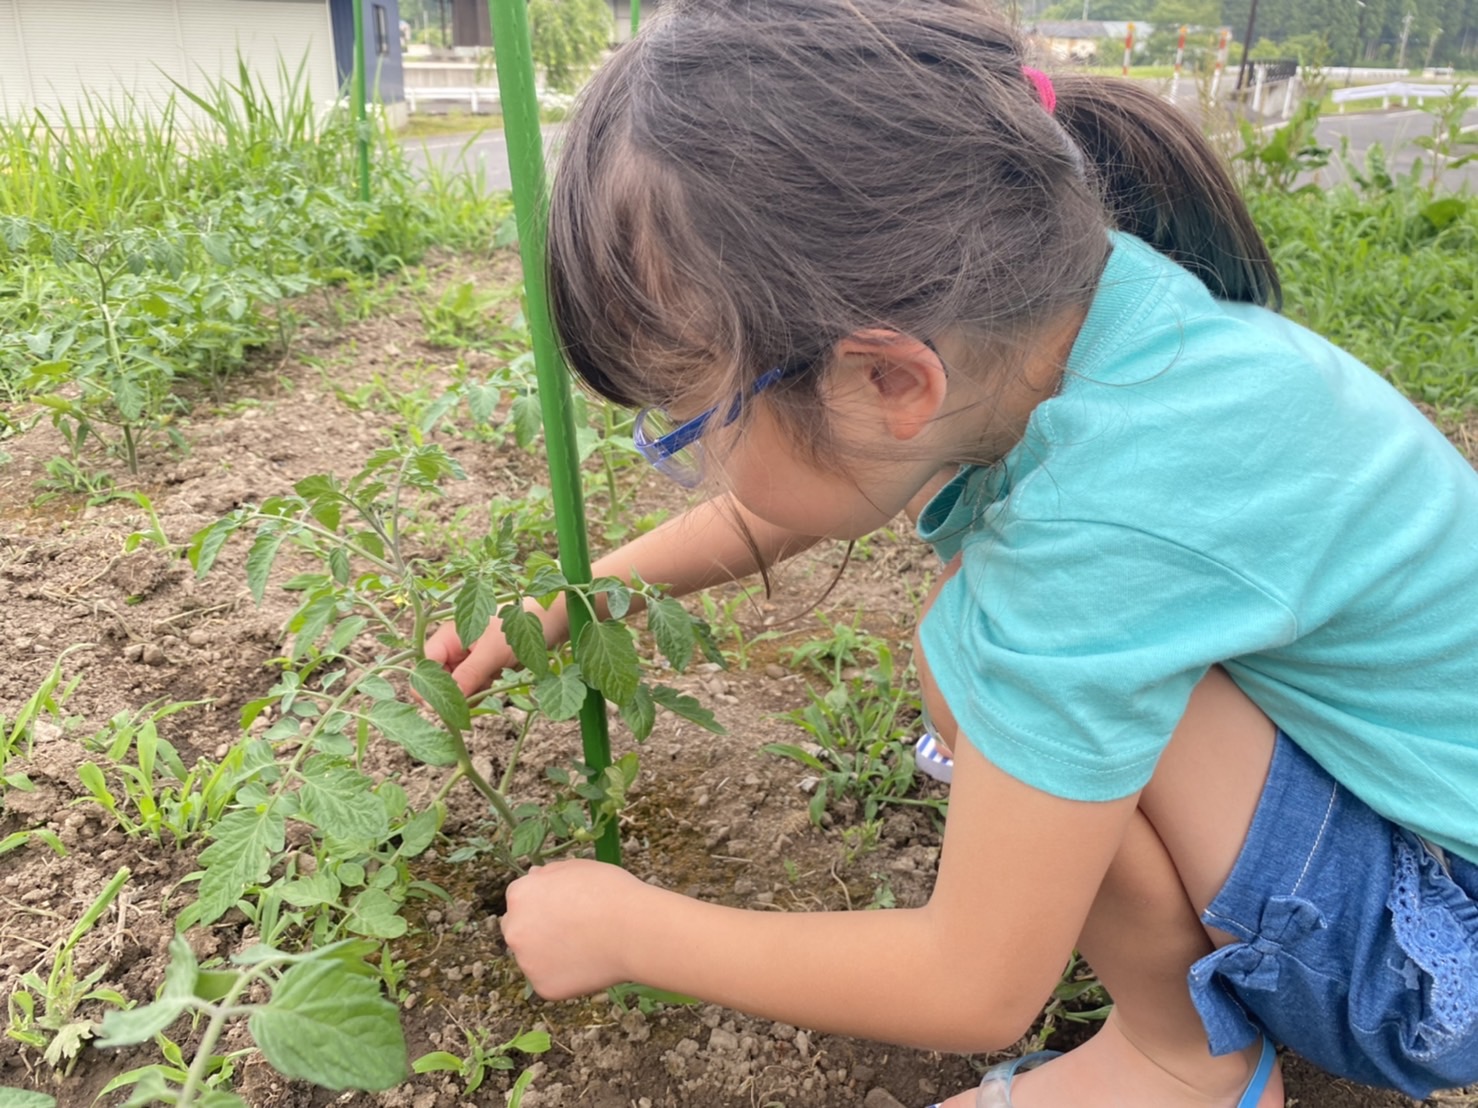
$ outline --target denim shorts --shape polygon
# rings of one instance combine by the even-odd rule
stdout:
[[[1189,974],[1190,989],[1216,1055],[1240,1050],[1264,1033],[1330,1073],[1362,1083],[1396,1089],[1419,1100],[1435,1090],[1478,1082],[1478,865],[1443,851],[1378,815],[1342,787],[1280,731],[1266,784],[1243,849],[1226,884],[1202,917],[1204,923],[1233,935],[1237,940],[1195,963]]]

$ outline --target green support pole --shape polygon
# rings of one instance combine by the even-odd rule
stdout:
[[[353,0],[354,40],[354,66],[352,84],[352,106],[358,153],[359,194],[362,201],[370,200],[370,162],[367,114],[366,71],[367,71],[363,0]]]
[[[555,510],[560,560],[564,576],[573,583],[589,583],[592,577],[569,380],[553,331],[548,300],[545,251],[546,243],[547,197],[543,147],[525,0],[488,0],[495,47],[495,60],[525,282],[526,312],[532,338]],[[611,762],[605,703],[599,693],[589,690],[580,714],[584,759],[597,775]],[[596,842],[597,859],[616,864],[621,862],[618,830],[612,825]],[[573,642],[589,624],[591,616],[581,603],[569,604],[570,635]]]
[[[637,35],[640,25],[641,0],[631,0],[630,17],[630,30],[633,38]]]

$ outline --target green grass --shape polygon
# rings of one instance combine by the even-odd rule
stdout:
[[[1249,197],[1256,218],[1271,246],[1283,277],[1287,314],[1329,338],[1383,374],[1411,398],[1451,412],[1478,409],[1478,266],[1478,200],[1464,195],[1434,195],[1407,182],[1387,182],[1377,173],[1367,189],[1289,195],[1267,192]]]
[[[256,347],[289,348],[297,325],[290,299],[330,283],[361,286],[415,263],[434,245],[474,253],[507,241],[511,220],[506,196],[489,194],[478,177],[432,169],[413,175],[399,142],[383,131],[374,135],[369,201],[359,199],[355,124],[342,113],[320,116],[302,71],[279,70],[280,95],[242,63],[234,81],[221,80],[201,94],[180,87],[168,103],[153,113],[135,102],[95,103],[81,111],[0,123],[0,400],[12,406],[34,396],[65,436],[74,466],[89,442],[102,442],[136,472],[140,451],[171,437],[173,418],[183,409],[181,381],[202,381],[216,394]],[[0,407],[0,435],[14,423]]]

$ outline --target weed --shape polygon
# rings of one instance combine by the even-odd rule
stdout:
[[[37,689],[22,705],[14,719],[8,720],[0,714],[0,801],[6,791],[13,788],[28,791],[33,787],[24,772],[12,771],[8,764],[15,757],[29,757],[34,747],[36,724],[44,718],[60,731],[74,722],[73,718],[64,716],[63,709],[80,682],[81,677],[64,678],[62,662],[72,653],[91,648],[92,643],[74,644],[62,652]]]
[[[79,977],[72,957],[76,946],[110,907],[130,877],[127,866],[119,870],[80,918],[52,957],[47,976],[43,979],[34,969],[23,974],[9,999],[6,1035],[26,1046],[42,1051],[44,1061],[54,1069],[69,1073],[86,1041],[94,1037],[99,1025],[95,1020],[79,1014],[79,1007],[92,1001],[121,1006],[128,1004],[126,998],[110,989],[96,987],[108,969],[107,963]]]
[[[1106,992],[1076,950],[1071,957],[1043,1012],[1031,1049],[1040,1050],[1057,1029],[1059,1022],[1080,1023],[1102,1022],[1112,1010],[1112,1004]]]
[[[606,994],[613,1006],[618,1007],[624,1012],[637,1011],[646,1016],[656,1015],[668,1007],[692,1007],[702,1003],[695,998],[682,994],[634,983],[624,983],[609,987]]]
[[[483,348],[495,342],[502,331],[496,308],[506,293],[481,291],[475,281],[468,279],[446,288],[435,302],[422,302],[420,310],[428,341],[433,345],[450,348],[465,347]]]
[[[734,596],[721,600],[707,592],[698,595],[705,621],[711,628],[714,641],[719,644],[726,660],[737,669],[748,669],[751,650],[760,643],[781,638],[781,633],[772,629],[750,634],[738,617],[742,610],[755,607],[755,599],[764,592],[758,585],[740,589]]]
[[[821,673],[836,687],[844,683],[843,672],[868,660],[877,660],[887,648],[884,640],[865,631],[861,626],[862,614],[859,610],[850,623],[834,622],[823,615],[820,620],[827,632],[826,637],[814,639],[788,652],[787,659],[792,668],[809,667]]]
[[[446,1051],[431,1052],[416,1059],[412,1066],[415,1073],[448,1072],[458,1075],[464,1081],[464,1094],[470,1096],[480,1087],[490,1071],[512,1070],[516,1065],[513,1054],[537,1055],[548,1052],[552,1045],[549,1033],[541,1030],[524,1032],[503,1043],[493,1044],[485,1031],[461,1028],[467,1047],[467,1053],[461,1057]],[[514,1084],[509,1103],[516,1102],[533,1077],[527,1070]]]
[[[176,849],[209,831],[231,803],[239,786],[254,777],[257,768],[248,762],[253,752],[247,743],[232,748],[218,766],[201,757],[188,770],[172,744],[158,736],[157,723],[172,714],[196,706],[201,702],[171,702],[116,714],[106,726],[83,742],[106,759],[118,781],[119,794],[113,793],[103,769],[91,761],[79,765],[79,778],[94,802],[103,807],[127,835],[145,834],[162,844],[167,834]]]
[[[1431,104],[1423,104],[1422,109],[1432,116],[1432,129],[1430,134],[1414,138],[1413,143],[1431,155],[1432,163],[1429,189],[1435,193],[1441,182],[1445,171],[1460,168],[1478,159],[1478,150],[1463,152],[1462,147],[1478,147],[1478,133],[1466,128],[1465,122],[1470,103],[1469,93],[1471,86],[1466,83],[1453,87],[1448,95],[1434,100]]]
[[[1245,119],[1239,120],[1242,147],[1232,156],[1244,191],[1263,193],[1292,193],[1297,179],[1328,164],[1332,152],[1317,141],[1316,132],[1319,119],[1319,100],[1304,100],[1288,121],[1265,136],[1261,130]],[[1318,192],[1318,185],[1309,183],[1296,190],[1302,192]]]
[[[794,760],[814,772],[814,789],[808,811],[813,822],[819,825],[830,803],[848,797],[860,802],[863,821],[873,821],[884,804],[920,805],[942,811],[945,801],[907,796],[914,784],[910,729],[920,713],[920,701],[907,680],[908,672],[896,681],[891,650],[879,643],[869,647],[878,661],[866,674],[837,682],[826,694],[812,693],[811,703],[782,717],[800,726],[813,740],[809,747],[788,743],[771,743],[763,747],[765,752]]]

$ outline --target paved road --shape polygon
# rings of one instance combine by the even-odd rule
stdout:
[[[412,164],[418,167],[434,163],[446,171],[462,167],[468,171],[481,174],[486,189],[490,191],[506,190],[512,187],[507,161],[507,146],[502,130],[487,130],[476,136],[448,136],[425,139],[404,139],[403,145]],[[547,150],[557,141],[559,127],[546,125],[543,132]]]
[[[1408,171],[1417,155],[1422,155],[1424,166],[1430,166],[1430,158],[1410,143],[1414,137],[1430,133],[1433,116],[1419,110],[1396,108],[1384,111],[1324,116],[1317,131],[1321,142],[1339,152],[1343,135],[1349,138],[1350,152],[1357,164],[1363,164],[1365,152],[1378,141],[1389,155],[1394,151],[1396,156],[1387,160],[1393,170]],[[447,170],[460,166],[481,174],[488,190],[508,189],[512,185],[508,174],[506,142],[501,131],[488,131],[475,138],[453,136],[405,140],[405,148],[414,165],[438,164]],[[1478,189],[1478,161],[1446,174],[1446,183],[1454,189],[1466,180],[1470,188]],[[1332,185],[1343,181],[1346,175],[1336,159],[1315,177],[1319,184]],[[1466,115],[1465,126],[1471,131],[1478,127],[1478,108]],[[546,147],[557,141],[559,127],[545,127]]]
[[[1411,143],[1414,138],[1431,133],[1435,117],[1416,108],[1406,109],[1396,108],[1383,112],[1324,116],[1318,131],[1319,140],[1339,154],[1343,138],[1348,138],[1350,152],[1357,167],[1363,165],[1365,152],[1378,141],[1387,153],[1387,168],[1394,173],[1408,173],[1418,156],[1422,160],[1424,181],[1429,176],[1432,163],[1431,156]],[[1466,183],[1470,189],[1478,189],[1478,162],[1444,173],[1444,184],[1455,189]],[[1320,183],[1334,185],[1347,179],[1337,156],[1318,176]],[[1478,131],[1478,107],[1467,112],[1463,121],[1465,131]],[[1460,148],[1467,151],[1478,151],[1478,145]]]

